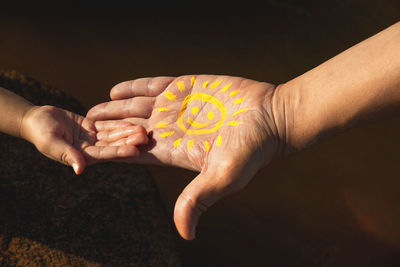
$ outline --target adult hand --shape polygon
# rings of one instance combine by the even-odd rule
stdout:
[[[147,144],[148,140],[146,132],[144,128],[140,126],[135,126],[128,122],[119,122],[119,131],[111,134],[106,127],[98,131],[92,121],[69,111],[52,106],[32,106],[23,117],[20,130],[20,136],[34,144],[39,151],[49,158],[73,167],[74,171],[78,174],[82,173],[86,164],[90,164],[98,162],[119,159],[129,157],[135,157],[139,155],[138,145]],[[97,135],[101,137],[103,135],[111,136],[112,140],[119,143],[110,145],[107,143],[101,142],[97,142]]]
[[[269,162],[274,156],[291,148],[300,150],[310,145],[320,138],[348,127],[361,120],[377,116],[386,112],[399,109],[400,103],[400,23],[397,23],[349,49],[302,75],[278,87],[268,84],[235,77],[202,75],[203,76],[164,77],[144,79],[121,83],[112,89],[111,97],[114,101],[98,105],[89,111],[88,116],[93,120],[122,119],[141,124],[153,133],[153,138],[148,150],[136,158],[130,159],[133,162],[170,164],[200,171],[199,175],[186,187],[176,202],[174,218],[179,232],[186,239],[194,239],[194,231],[199,215],[208,207],[222,197],[243,187],[261,166]],[[113,126],[113,122],[98,122],[103,125]]]
[[[120,83],[113,88],[110,94],[113,101],[95,106],[88,112],[87,117],[95,122],[98,127],[118,128],[114,121],[104,121],[114,119],[123,119],[132,123],[142,125],[153,134],[150,143],[138,157],[131,158],[130,162],[150,164],[167,164],[201,172],[183,191],[177,200],[174,212],[174,220],[181,237],[192,240],[195,236],[195,227],[201,214],[219,199],[244,187],[261,167],[271,161],[282,148],[273,112],[274,92],[275,86],[269,84],[237,77],[209,75],[190,76],[146,78]],[[106,142],[110,141],[106,135],[101,138]]]

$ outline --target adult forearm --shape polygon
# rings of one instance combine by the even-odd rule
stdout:
[[[23,98],[11,92],[0,87],[0,131],[15,136],[20,137],[20,129],[22,121],[24,115],[33,105],[29,102]]]
[[[399,107],[400,103],[400,22],[347,50],[306,73],[278,87],[276,91],[276,105],[283,109],[285,116],[281,119],[284,123],[280,130],[288,146],[299,149],[303,148],[317,140],[321,136],[346,127],[363,118],[379,114],[383,111]]]

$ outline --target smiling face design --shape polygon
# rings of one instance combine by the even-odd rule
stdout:
[[[180,110],[178,119],[177,123],[180,128],[186,133],[195,135],[208,134],[216,131],[221,128],[227,116],[227,110],[221,101],[214,97],[210,95],[202,93],[194,93],[187,96],[183,102]],[[199,112],[199,106],[206,104],[204,103],[209,103],[213,105],[212,111],[207,113],[207,120],[204,122],[200,122],[191,117]],[[187,113],[188,106],[193,103],[192,108]],[[211,128],[209,124],[216,125]]]
[[[244,122],[233,119],[237,115],[248,110],[248,108],[237,109],[228,116],[232,119],[227,121],[228,111],[222,102],[215,97],[209,94],[196,92],[186,96],[182,103],[176,123],[179,128],[187,135],[202,135],[216,132],[224,125],[230,127],[234,127],[242,124]],[[219,90],[221,94],[225,94],[225,99],[230,100],[232,106],[241,104],[245,97],[234,98],[241,91],[238,89],[234,90],[230,90],[232,83],[226,84],[222,88],[218,88],[223,80],[217,80],[211,83],[207,80],[201,84],[197,83],[195,77],[190,77],[190,88],[194,88],[195,84],[201,90],[213,90],[214,96],[217,92],[214,90]],[[175,129],[168,129],[171,122],[161,121],[157,123],[156,128],[167,128],[159,133],[160,138],[172,137],[175,133]],[[181,136],[172,143],[175,148],[181,147],[181,143],[185,142],[189,151],[193,148],[196,138],[192,136],[183,141]],[[173,102],[177,100],[177,93],[167,89],[163,96],[169,101]],[[185,81],[178,81],[176,84],[178,93],[186,91]],[[224,142],[221,135],[217,135],[215,139],[216,146],[221,146]],[[209,140],[204,140],[204,149],[207,153],[210,150],[212,145]],[[165,112],[171,109],[167,106],[157,108],[158,112]],[[208,114],[200,112],[202,108],[207,108]]]

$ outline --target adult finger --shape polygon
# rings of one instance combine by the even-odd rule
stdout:
[[[88,118],[94,121],[100,120],[121,119],[129,117],[149,118],[153,110],[155,99],[154,97],[136,97],[128,99],[122,100],[117,100],[99,104],[91,108],[87,114],[87,118]]]
[[[138,118],[127,118],[123,119],[123,120],[133,124],[134,125],[140,125],[144,127],[146,129],[147,127],[148,119]]]
[[[144,78],[128,81],[122,82],[113,87],[110,92],[110,96],[112,100],[118,100],[125,99],[137,96],[158,96],[176,77],[155,77],[153,78]]]

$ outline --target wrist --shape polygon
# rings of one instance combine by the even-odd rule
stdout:
[[[314,110],[312,106],[307,103],[307,98],[300,84],[295,80],[287,83],[281,84],[276,87],[272,99],[273,115],[278,134],[278,138],[281,144],[281,154],[285,155],[308,147],[314,143],[327,131],[323,130],[327,127],[326,122],[322,117],[322,113]]]
[[[32,122],[31,122],[33,115],[34,114],[36,110],[40,108],[40,106],[31,105],[33,106],[28,106],[24,109],[22,117],[20,121],[19,130],[19,137],[24,139],[32,143],[31,136],[30,137],[31,130],[31,126]]]

